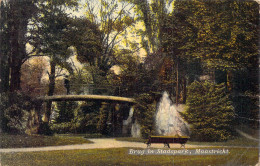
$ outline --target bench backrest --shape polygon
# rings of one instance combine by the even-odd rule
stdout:
[[[168,137],[160,136],[162,137],[158,136],[150,136],[149,138],[149,142],[152,143],[179,143],[183,144],[187,142],[189,137],[170,137],[166,136]]]

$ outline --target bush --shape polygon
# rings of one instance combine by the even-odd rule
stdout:
[[[71,120],[66,122],[59,123],[59,121],[58,121],[51,125],[51,129],[56,133],[84,133],[89,132],[87,133],[92,133],[96,132],[97,128],[97,123],[99,119],[98,117],[99,113],[99,111],[100,103],[90,102],[87,103],[89,104],[78,105],[78,107],[77,108],[73,108],[73,110],[69,110],[73,113],[73,116]]]
[[[58,116],[55,120],[57,123],[70,122],[74,117],[74,110],[78,107],[78,103],[75,101],[63,101],[61,102],[57,102]]]
[[[156,98],[154,94],[150,93],[144,93],[140,95],[135,99],[137,102],[136,106],[135,104],[135,109],[134,116],[140,125],[141,127],[141,133],[143,138],[147,138],[151,135],[154,135],[155,133],[155,119],[154,119],[156,111]]]
[[[31,112],[36,110],[35,109],[37,104],[38,104],[36,100],[32,100],[32,98],[20,92],[13,92],[15,93],[11,93],[1,94],[1,101],[0,105],[1,109],[1,114],[3,114],[3,116],[1,120],[4,119],[7,126],[10,132],[25,133],[28,128],[32,127],[36,127],[34,126],[30,126],[30,124],[35,122],[29,122],[34,119],[38,122],[38,119],[33,118],[30,116],[32,116]],[[3,125],[2,128],[4,127]]]
[[[191,130],[192,132],[191,138],[198,141],[224,141],[232,138],[233,134],[232,125],[234,117],[234,109],[231,101],[226,93],[225,86],[223,83],[218,85],[213,83],[207,82],[199,82],[195,81],[188,87],[187,106],[188,106],[186,112],[182,113],[184,117],[192,126]]]
[[[0,132],[8,132],[9,128],[7,124],[8,123],[8,119],[4,116],[5,112],[5,110],[9,107],[8,100],[8,94],[6,93],[0,93]]]
[[[70,122],[63,122],[65,123],[54,124],[50,125],[52,126],[50,127],[53,132],[61,134],[68,133],[72,133],[73,124]]]
[[[77,132],[82,133],[93,133],[97,131],[97,125],[99,118],[98,116],[99,114],[100,103],[98,102],[87,102],[87,104],[81,106],[80,109],[76,110],[74,114],[74,116],[75,116],[73,121],[78,124],[77,131]]]

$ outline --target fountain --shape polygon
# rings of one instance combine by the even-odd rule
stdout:
[[[139,138],[141,138],[141,131],[139,123],[138,123],[136,119],[135,121],[132,125],[131,129],[131,133],[132,137]]]
[[[178,109],[179,109],[171,100],[168,93],[164,91],[160,101],[158,105],[157,111],[155,115],[155,127],[156,133],[157,135],[166,136],[188,136],[190,135],[190,131],[189,126],[180,115]],[[131,107],[128,118],[127,119],[123,121],[123,133],[128,133],[129,129],[131,132],[132,137],[141,137],[141,133],[140,126],[137,121],[133,116],[134,116],[134,109],[135,108]]]
[[[156,132],[158,135],[169,136],[189,136],[190,134],[189,126],[188,125],[180,115],[175,104],[174,105],[169,97],[169,95],[167,92],[163,92],[163,94],[158,106],[156,115],[155,116],[155,122]]]
[[[129,125],[130,125],[132,121],[134,110],[134,109],[132,106],[130,109],[128,118],[125,120],[123,120],[123,125],[126,125],[124,126]]]
[[[131,136],[133,137],[137,137],[137,138],[141,137],[140,125],[138,123],[136,119],[134,121],[133,118],[134,109],[135,108],[131,107],[129,113],[129,115],[127,119],[123,121],[123,134],[127,134],[128,133],[128,129],[131,130]]]

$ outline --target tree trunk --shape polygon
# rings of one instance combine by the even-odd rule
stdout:
[[[22,55],[19,49],[21,46],[19,43],[19,32],[18,27],[19,27],[19,23],[20,22],[16,23],[12,21],[10,22],[8,27],[12,30],[10,30],[10,68],[11,72],[10,84],[10,92],[13,92],[17,90],[20,90],[20,85],[21,71],[20,73],[22,62]],[[18,25],[16,25],[17,23]]]
[[[9,88],[9,73],[10,75],[9,68],[9,63],[5,61],[2,60],[0,66],[1,64],[0,73],[0,77],[1,81],[0,86],[0,93],[5,92],[7,92]],[[3,57],[1,54],[0,56]]]
[[[7,29],[5,26],[7,22],[6,6],[4,5],[2,5],[0,9],[1,10],[0,13],[0,93],[5,92],[7,92],[9,88],[9,75],[10,71],[9,66],[9,55],[8,57],[9,49],[9,44],[6,42],[10,40],[9,37],[9,35],[7,35]]]
[[[233,85],[232,80],[232,71],[228,70],[227,69],[226,75],[227,73],[226,77],[227,75],[226,81],[227,79],[227,85],[226,83],[228,91],[231,91],[232,89],[232,83]]]
[[[23,4],[17,1],[10,1],[10,10],[8,16],[8,33],[10,36],[9,45],[10,43],[10,58],[9,60],[11,72],[10,85],[10,91],[13,92],[21,89],[20,83],[21,83],[20,79],[21,77],[21,67],[23,63],[25,58],[27,57],[26,48],[26,36],[27,30],[28,20],[33,15],[32,11],[26,11],[28,7],[28,9],[34,4],[30,1],[28,1],[28,4]],[[26,8],[23,10],[21,10],[21,5]],[[22,17],[21,14],[23,14],[24,15]],[[24,11],[28,12],[23,13]]]
[[[21,62],[19,65],[19,63],[16,65],[12,65],[11,68],[11,72],[10,87],[10,92],[13,92],[21,89],[20,83],[21,81],[20,82],[21,74]]]
[[[49,78],[49,85],[48,96],[52,96],[54,94],[55,84],[55,80],[56,66],[56,61],[55,63],[52,59],[50,63],[51,70]]]
[[[1,92],[11,90],[9,91],[13,92],[17,90],[20,90],[20,84],[21,72],[20,72],[23,61],[27,57],[26,50],[26,37],[28,21],[34,14],[37,10],[37,6],[35,6],[35,1],[27,0],[29,1],[22,1],[10,0],[1,5],[1,15],[0,13],[1,20],[0,25],[1,23],[1,32],[0,37],[1,41],[0,46],[1,44],[1,69],[0,67],[1,73]]]
[[[176,105],[178,105],[179,101],[179,61],[177,56],[176,58]]]
[[[183,104],[187,103],[186,102],[187,91],[186,84],[186,79],[184,75],[183,80],[183,96],[182,94],[183,98]]]
[[[49,85],[48,96],[53,96],[55,88],[55,81],[56,65],[56,61],[55,63],[52,59],[50,62],[51,71],[49,77]],[[53,101],[48,101],[47,104],[45,114],[44,122],[49,123],[50,119],[51,112],[52,102]]]

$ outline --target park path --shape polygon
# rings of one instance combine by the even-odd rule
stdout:
[[[238,133],[242,136],[255,141],[259,141],[259,139],[257,139],[252,136],[245,133],[238,129],[235,129],[237,133]]]
[[[93,142],[94,143],[86,144],[69,145],[59,146],[37,147],[27,148],[16,148],[0,149],[0,153],[22,152],[28,152],[47,151],[65,150],[69,150],[88,149],[95,149],[114,148],[120,148],[124,147],[135,148],[145,148],[147,147],[146,144],[139,142],[135,142],[119,141],[115,140],[117,139],[109,138],[98,138],[96,139],[87,139],[89,140]],[[188,148],[208,147],[208,146],[191,145],[187,144],[186,143],[185,147]],[[152,144],[151,148],[162,148],[165,146],[162,144]],[[180,144],[170,144],[171,148],[180,148]]]

